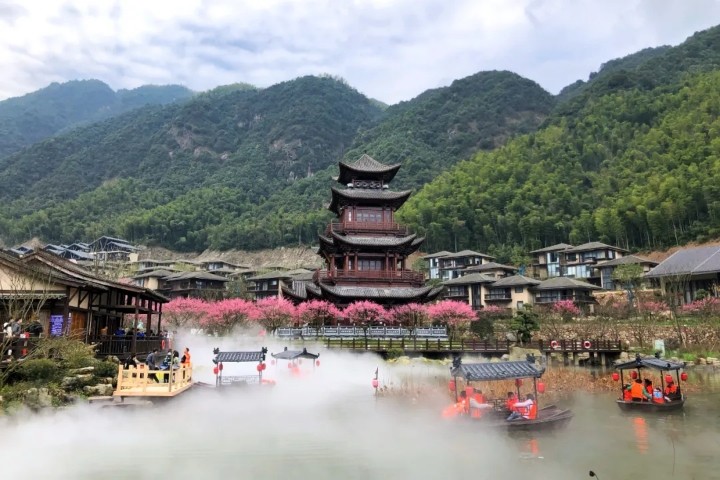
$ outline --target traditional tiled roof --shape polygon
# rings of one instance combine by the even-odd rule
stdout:
[[[607,267],[623,265],[632,264],[643,264],[658,265],[658,262],[645,258],[634,255],[625,256],[597,263],[596,266],[599,267]]]
[[[641,357],[638,355],[635,359],[622,363],[616,365],[615,368],[621,370],[645,368],[666,371],[678,370],[684,368],[686,364],[685,362],[680,363],[676,362],[672,362],[667,360],[653,357]]]
[[[175,272],[163,269],[158,269],[146,272],[136,275],[132,277],[133,279],[152,278],[163,278],[174,274]]]
[[[548,290],[571,289],[578,290],[576,289],[593,290],[600,290],[603,288],[569,277],[555,277],[543,281],[535,287],[538,290]]]
[[[684,249],[677,251],[650,271],[644,276],[652,278],[656,277],[693,275],[720,272],[720,246],[707,246]]]
[[[360,203],[364,204],[368,203],[377,204],[390,204],[396,207],[400,206],[405,202],[412,192],[410,190],[402,191],[395,191],[383,189],[365,189],[355,188],[339,189],[331,186],[332,199],[328,208],[335,213],[339,213],[340,207],[350,204]]]
[[[496,258],[492,256],[484,253],[477,252],[470,250],[462,250],[462,251],[445,255],[442,257],[443,259],[454,258],[477,256],[487,258]]]
[[[465,270],[469,272],[479,272],[486,271],[495,270],[518,271],[517,267],[501,264],[494,262],[490,262],[479,265],[468,266]]]
[[[474,273],[466,275],[453,279],[442,282],[443,285],[467,285],[485,283],[492,283],[498,280],[494,277],[480,273]]]
[[[589,242],[584,244],[566,249],[565,251],[569,253],[576,253],[597,250],[604,250],[608,249],[623,252],[627,252],[627,250],[622,248],[610,245],[600,242]]]
[[[333,232],[332,235],[334,240],[339,242],[358,247],[398,247],[410,244],[417,236],[413,234],[403,237],[385,236],[378,237],[349,235],[345,236]]]
[[[430,293],[434,289],[431,287],[388,287],[384,288],[372,287],[348,286],[332,286],[321,283],[320,287],[322,291],[327,292],[334,296],[347,298],[392,299],[392,298],[405,299],[420,298]]]
[[[262,274],[247,278],[248,281],[255,281],[275,279],[284,279],[291,278],[287,271],[271,271]]]
[[[274,358],[284,360],[293,360],[298,358],[317,359],[321,354],[313,354],[308,352],[306,348],[303,348],[303,350],[288,350],[286,346],[284,350],[278,353],[273,353],[271,354]]]
[[[518,378],[540,378],[543,374],[545,369],[539,369],[532,363],[525,361],[509,361],[505,362],[494,362],[467,364],[461,364],[459,368],[453,368],[451,372],[452,376],[458,376],[464,378],[469,381],[485,381],[500,380]]]
[[[200,280],[227,282],[228,280],[227,278],[207,272],[203,271],[193,271],[191,272],[185,272],[173,273],[165,277],[164,276],[165,280],[170,282],[174,281],[191,279]]]
[[[259,362],[264,360],[264,353],[261,351],[257,351],[243,352],[237,351],[239,352],[221,352],[217,353],[214,360],[217,362],[237,363],[244,362]]]
[[[573,247],[572,245],[564,243],[558,243],[558,244],[531,251],[530,254],[537,253],[541,253],[557,251],[563,251]]]
[[[537,285],[542,283],[538,280],[521,275],[514,275],[499,279],[490,287],[495,288],[502,288],[520,286],[533,285]]]
[[[423,259],[428,259],[440,257],[443,257],[451,254],[451,252],[445,251],[439,251],[441,252],[437,252],[420,257]]]
[[[339,162],[340,174],[336,179],[340,183],[346,184],[350,182],[355,178],[380,178],[386,183],[391,181],[401,166],[400,164],[388,165],[383,164],[364,153],[358,160],[352,163]]]

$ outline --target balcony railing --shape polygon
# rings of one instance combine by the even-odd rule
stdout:
[[[325,231],[328,236],[331,232],[340,233],[346,233],[350,232],[359,233],[378,233],[383,232],[392,233],[398,235],[407,235],[409,231],[407,227],[394,222],[367,222],[346,221],[342,222],[331,222]]]
[[[489,294],[485,294],[485,301],[510,301],[512,300],[511,295],[512,294],[506,293],[493,293]]]
[[[582,294],[576,294],[574,295],[536,295],[535,300],[535,304],[541,304],[554,303],[560,301],[569,300],[580,303],[592,303],[596,300],[592,295]]]
[[[338,280],[345,281],[371,281],[381,283],[391,283],[396,282],[401,283],[424,284],[424,273],[410,270],[399,270],[395,271],[379,270],[363,270],[353,271],[331,270],[316,270],[313,278],[316,282],[329,283],[333,283]]]

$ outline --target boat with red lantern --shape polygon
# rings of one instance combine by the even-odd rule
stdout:
[[[274,365],[279,363],[279,361],[287,361],[287,366],[293,376],[302,376],[303,370],[300,369],[304,359],[309,361],[313,369],[320,366],[319,353],[315,354],[308,352],[306,348],[302,350],[289,350],[286,346],[284,350],[278,353],[272,353],[273,360],[270,362]]]
[[[263,379],[263,373],[267,367],[265,360],[268,349],[263,347],[258,351],[241,351],[221,352],[217,347],[213,351],[214,355],[213,362],[215,365],[213,371],[216,377],[216,387],[259,385],[274,385],[276,381],[269,379]],[[234,364],[245,363],[257,363],[255,369],[257,374],[235,375],[230,375],[224,374],[226,363]]]
[[[460,357],[456,356],[451,367],[451,373],[452,379],[449,384],[455,395],[456,403],[459,399],[458,379],[465,380],[466,397],[470,398],[474,391],[473,382],[493,382],[514,379],[518,397],[520,396],[523,379],[532,379],[532,392],[534,396],[534,418],[524,418],[516,420],[506,420],[511,411],[507,411],[505,399],[496,399],[491,402],[483,405],[488,408],[481,411],[475,411],[472,402],[463,417],[489,428],[505,429],[509,431],[521,431],[552,430],[564,427],[571,421],[574,415],[571,410],[560,408],[554,405],[550,405],[540,408],[538,394],[544,393],[545,389],[544,383],[538,381],[545,372],[545,368],[538,368],[535,364],[535,358],[530,354],[526,361],[487,362],[480,363],[463,364]]]
[[[681,381],[687,381],[687,373],[682,371],[686,364],[664,360],[657,355],[654,357],[642,357],[638,354],[635,359],[614,366],[619,372],[613,372],[613,380],[621,383],[621,396],[616,401],[621,410],[633,411],[664,412],[675,411],[683,409],[686,398],[681,389]],[[628,369],[630,373],[629,378],[634,382],[643,380],[643,373],[646,373],[645,379],[649,378],[646,372],[653,371],[659,372],[661,385],[660,390],[661,394],[654,396],[646,401],[634,400],[625,383],[625,373]],[[672,372],[674,371],[676,382],[673,378]],[[666,386],[670,386],[669,390]]]

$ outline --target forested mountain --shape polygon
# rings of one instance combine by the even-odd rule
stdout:
[[[161,244],[180,249],[194,249],[207,247],[208,226],[229,222],[276,191],[337,161],[352,142],[359,128],[372,124],[382,112],[365,97],[343,83],[329,78],[305,77],[261,90],[242,88],[221,89],[180,104],[147,107],[52,138],[5,158],[0,166],[0,199],[6,204],[0,229],[12,240],[34,235],[53,241],[69,241],[74,238],[90,238],[101,232],[118,234],[135,240]]]
[[[421,189],[398,215],[427,237],[427,249],[470,248],[489,251],[503,261],[520,260],[523,251],[557,242],[599,240],[630,247],[655,247],[720,236],[720,27],[695,34],[680,46],[649,49],[607,63],[586,82],[576,82],[554,98],[531,81],[508,72],[483,72],[386,108],[334,78],[305,77],[259,90],[243,83],[221,87],[176,104],[144,107],[52,137],[0,159],[0,238],[15,242],[37,235],[47,241],[66,242],[108,234],[180,250],[269,248],[294,243],[313,243],[330,214],[325,208],[339,159],[353,160],[365,152],[385,163],[403,163],[393,187]]]
[[[102,120],[142,106],[167,104],[190,97],[192,93],[189,89],[178,85],[156,86],[143,86],[135,89],[114,91],[106,84],[97,80],[68,81],[62,84],[54,83],[45,88],[23,96],[0,101],[0,158],[18,151],[24,147],[35,143],[79,124]]]
[[[383,110],[380,106],[339,81],[328,78],[306,77],[258,91],[241,84],[224,87],[199,95],[184,104],[161,107],[148,107],[57,136],[0,161],[0,200],[9,203],[3,230],[12,241],[35,235],[54,241],[70,241],[106,233],[177,249],[230,248],[261,248],[297,242],[315,242],[318,228],[329,218],[322,206],[329,201],[329,187],[339,158],[354,158],[367,150],[385,162],[401,161],[409,172],[398,182],[417,187],[473,151],[498,145],[515,134],[534,130],[553,107],[553,97],[534,83],[509,72],[486,72],[454,82],[450,87],[429,91],[414,100]]]
[[[423,188],[402,210],[400,216],[428,236],[427,246],[438,249],[452,246],[485,249],[508,261],[521,252],[559,242],[584,242],[597,239],[629,247],[657,247],[720,236],[720,120],[720,26],[693,35],[677,47],[653,49],[610,62],[586,84],[572,87],[539,132],[520,137],[493,152],[482,153],[450,170]]]

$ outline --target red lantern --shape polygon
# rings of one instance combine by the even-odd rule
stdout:
[[[665,382],[668,383],[672,382],[673,380],[672,376],[668,374],[666,375],[665,376]]]
[[[688,377],[688,376],[686,372],[682,372],[680,376],[680,377],[682,381],[687,381]]]
[[[291,364],[290,361],[287,365],[289,369],[293,368],[292,362]]]
[[[262,364],[258,364],[256,367],[256,369],[258,372],[262,372],[263,369]]]
[[[545,384],[542,382],[538,382],[537,385],[537,389],[538,393],[542,394],[545,393]]]
[[[451,392],[455,391],[456,387],[456,384],[454,380],[449,380],[448,384],[448,388]]]
[[[515,383],[516,387],[520,387],[522,384],[522,379],[518,379],[520,378],[516,379],[515,378]]]
[[[218,375],[219,371],[219,369],[217,366],[213,368],[213,373],[216,375]]]
[[[224,367],[223,364],[224,363],[219,363],[218,367],[220,372],[221,371],[222,371]]]
[[[271,365],[275,366],[274,365],[276,364],[276,360],[274,359],[271,360]]]
[[[631,378],[634,380],[638,378],[638,372],[636,371],[632,371],[631,374]]]
[[[618,373],[613,371],[612,376],[613,381],[619,381],[620,377]]]
[[[261,363],[260,365],[261,365],[263,371],[266,370],[267,366],[265,363]]]
[[[376,389],[378,388],[379,383],[377,379],[373,379],[372,382],[372,387]]]
[[[320,360],[316,360],[316,366],[318,366],[319,368],[320,364]]]

